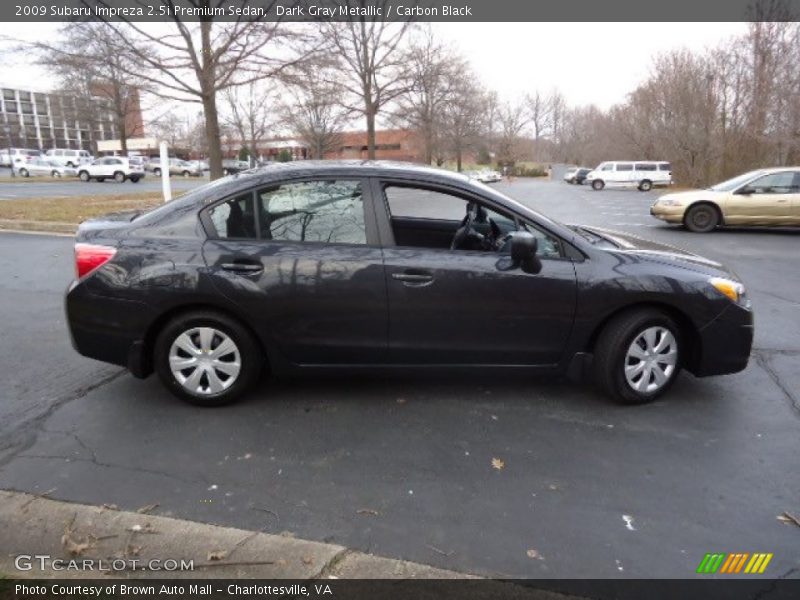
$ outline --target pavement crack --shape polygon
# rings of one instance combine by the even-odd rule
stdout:
[[[769,586],[764,589],[757,592],[752,598],[752,600],[759,600],[776,591],[779,583],[780,582],[789,578],[800,571],[800,567],[792,567],[782,574],[773,579],[769,585]]]
[[[790,405],[795,412],[800,416],[800,400],[793,393],[789,387],[782,381],[780,376],[770,363],[769,357],[769,353],[765,353],[760,350],[756,350],[752,352],[757,363],[769,376],[789,401]]]
[[[83,387],[70,394],[54,399],[46,409],[40,414],[22,422],[9,432],[5,442],[0,447],[0,454],[9,450],[13,450],[0,458],[0,471],[19,455],[28,450],[36,443],[39,431],[47,420],[60,408],[73,401],[81,399],[90,393],[110,383],[127,372],[127,369],[121,369],[89,385]]]

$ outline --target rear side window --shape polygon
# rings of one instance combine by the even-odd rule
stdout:
[[[209,215],[219,238],[248,239],[256,239],[255,222],[253,196],[251,191],[241,195],[215,206],[209,210]]]
[[[327,180],[283,184],[276,188],[269,188],[258,193],[258,217],[262,239],[301,242],[363,244],[367,243],[362,187],[360,181],[346,180]]]
[[[654,163],[637,163],[635,166],[635,170],[640,171],[656,171],[656,164]]]
[[[664,171],[670,171],[672,170],[671,165],[670,163],[659,163],[659,170]]]
[[[634,166],[630,163],[618,163],[617,166],[616,170],[619,171],[632,171]]]

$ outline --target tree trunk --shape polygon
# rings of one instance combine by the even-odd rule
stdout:
[[[458,145],[456,149],[457,168],[457,172],[461,173],[462,169],[462,149],[460,145]]]
[[[370,103],[367,107],[366,117],[367,123],[367,135],[368,157],[369,160],[375,160],[376,156],[375,147],[375,112],[373,107]]]
[[[204,94],[203,99],[203,104],[208,148],[208,152],[210,175],[211,180],[217,179],[223,176],[222,157],[219,122],[216,104],[216,96],[213,90],[208,94]]]

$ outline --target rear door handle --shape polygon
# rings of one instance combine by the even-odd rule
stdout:
[[[233,261],[235,262],[222,263],[221,268],[228,271],[243,273],[255,273],[263,271],[263,266],[261,263],[249,262],[243,262]]]
[[[433,275],[429,272],[425,271],[415,271],[411,270],[400,273],[393,273],[391,278],[402,282],[407,285],[423,286],[432,283],[434,279]]]

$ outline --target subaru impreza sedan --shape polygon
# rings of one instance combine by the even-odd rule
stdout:
[[[189,402],[205,406],[229,403],[253,387],[265,369],[277,375],[324,369],[504,369],[563,373],[574,379],[591,378],[610,396],[629,405],[653,400],[669,389],[683,368],[697,377],[737,372],[747,366],[753,335],[753,316],[745,288],[736,275],[717,262],[630,235],[594,228],[560,224],[487,186],[458,174],[426,167],[379,162],[304,161],[248,171],[212,182],[147,213],[120,213],[86,222],[79,227],[75,248],[77,276],[66,293],[66,311],[74,347],[85,356],[127,367],[138,378],[156,372],[168,389]]]

